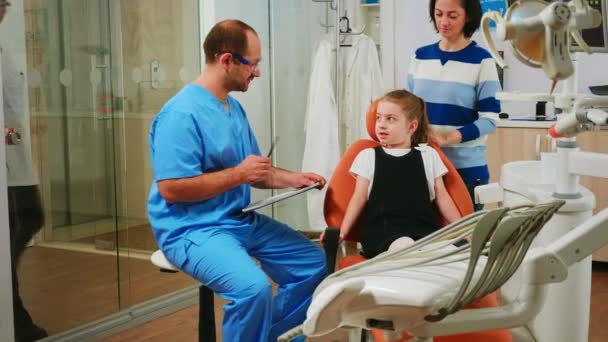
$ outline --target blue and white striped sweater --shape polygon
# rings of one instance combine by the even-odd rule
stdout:
[[[406,88],[425,100],[429,119],[434,129],[441,132],[458,129],[462,135],[462,143],[443,147],[445,153],[459,171],[474,179],[479,178],[484,179],[488,177],[485,142],[487,134],[493,133],[496,129],[496,123],[500,109],[500,103],[495,97],[500,88],[496,66],[489,53],[474,42],[458,52],[448,52],[440,50],[438,43],[419,48],[409,68]]]

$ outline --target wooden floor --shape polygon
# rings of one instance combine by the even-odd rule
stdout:
[[[148,342],[181,341],[197,341],[197,330],[198,306],[193,306],[182,310],[113,336],[104,340],[104,342]],[[608,266],[606,269],[593,272],[592,283],[592,293],[590,327],[589,342],[608,342]],[[219,325],[223,315],[217,303],[215,307],[216,317],[216,330],[220,334],[217,341],[221,341],[221,331]],[[315,339],[314,342],[325,341],[348,341],[344,333],[338,333],[332,337],[321,339]]]
[[[147,260],[122,257],[117,260],[116,256],[79,252],[34,246],[25,250],[18,272],[21,295],[28,310],[37,324],[43,327],[51,334],[58,333],[118,312],[121,307],[125,308],[175,291],[196,284],[190,277],[182,273],[170,274],[161,272]],[[121,291],[119,295],[119,283]]]
[[[118,233],[114,232],[100,234],[90,237],[77,240],[75,242],[87,243],[93,245],[95,240],[116,241],[116,242],[120,248],[126,248],[144,251],[155,251],[159,249],[153,235],[152,230],[149,224],[142,224],[135,226],[131,226],[127,229],[119,230]]]
[[[84,243],[93,245],[96,240],[115,241],[120,248],[127,248],[142,251],[148,251],[152,252],[157,250],[158,248],[157,244],[153,235],[151,226],[148,224],[141,224],[134,226],[129,226],[128,229],[119,230],[118,233],[114,232],[106,233],[76,240],[74,242]],[[302,231],[300,232],[310,239],[318,239],[320,232],[318,231]]]

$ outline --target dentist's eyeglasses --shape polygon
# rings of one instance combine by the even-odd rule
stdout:
[[[239,54],[232,52],[226,51],[228,52],[224,52],[216,54],[216,57],[220,55],[220,54],[227,53],[229,54],[240,63],[247,66],[253,70],[259,70],[259,62],[254,63],[245,58]]]

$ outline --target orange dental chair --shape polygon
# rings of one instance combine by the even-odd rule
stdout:
[[[353,143],[342,157],[334,171],[328,186],[324,204],[324,214],[328,227],[339,227],[337,228],[327,228],[324,240],[324,247],[326,251],[329,272],[333,273],[336,265],[337,245],[339,234],[339,230],[349,202],[354,191],[356,179],[348,172],[352,163],[360,151],[366,148],[372,148],[379,145],[375,130],[376,114],[378,99],[371,104],[366,116],[367,129],[370,136],[374,140],[359,140]],[[473,212],[473,204],[466,187],[455,168],[445,155],[437,146],[433,145],[449,171],[443,178],[447,190],[454,201],[462,217]],[[511,333],[507,330],[494,330],[447,336],[435,337],[434,341],[443,342],[512,342]],[[496,293],[484,297],[467,308],[486,308],[499,306]],[[362,255],[353,255],[340,260],[337,267],[342,269],[366,260]],[[346,241],[357,242],[360,228],[361,230],[362,217],[359,217],[349,234],[345,237]],[[376,329],[371,329],[375,341],[385,341],[383,331]],[[413,337],[405,334],[399,341],[407,341]],[[441,218],[441,226],[447,224],[446,220]],[[364,332],[362,340],[366,337]]]

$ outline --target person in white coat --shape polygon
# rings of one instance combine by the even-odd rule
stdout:
[[[20,342],[26,342],[38,340],[47,336],[47,332],[33,322],[20,297],[17,273],[17,265],[24,250],[31,239],[43,226],[43,211],[33,165],[29,131],[29,120],[27,104],[27,95],[24,71],[19,69],[12,57],[10,49],[4,49],[0,46],[3,105],[5,121],[5,133],[9,218],[11,246],[11,262],[13,297],[14,326],[16,340]],[[5,0],[0,0],[0,23],[1,25],[10,3]]]

